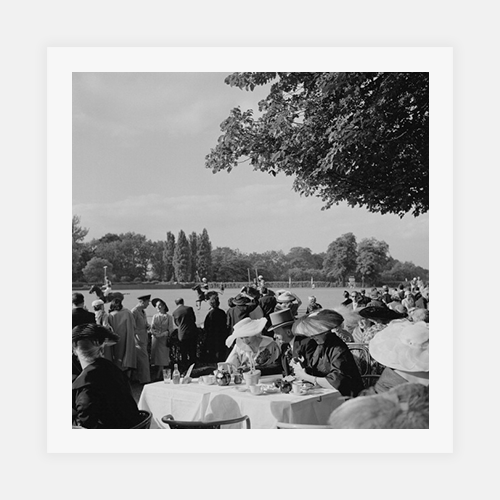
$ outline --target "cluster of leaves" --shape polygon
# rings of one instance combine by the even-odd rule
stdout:
[[[397,214],[401,217],[410,211],[415,217],[428,211],[429,197],[428,125],[429,117],[429,73],[235,73],[226,78],[226,84],[248,90],[272,82],[268,96],[258,104],[261,117],[254,118],[252,110],[242,111],[239,107],[231,110],[229,116],[221,125],[222,133],[217,144],[206,157],[206,166],[215,173],[224,170],[229,172],[240,163],[248,161],[254,169],[276,175],[279,171],[294,178],[294,190],[306,196],[315,195],[322,199],[325,209],[345,200],[349,206],[362,206],[373,212]]]
[[[410,262],[403,263],[391,257],[389,253],[389,245],[384,241],[380,241],[373,238],[366,238],[357,243],[356,238],[353,233],[347,233],[334,240],[328,247],[323,264],[323,270],[328,278],[340,282],[345,286],[350,276],[354,276],[356,280],[377,285],[385,283],[403,282],[419,276],[426,282],[429,278],[429,271]]]

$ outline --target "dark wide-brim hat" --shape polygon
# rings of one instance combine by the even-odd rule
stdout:
[[[290,309],[284,309],[270,314],[269,318],[271,322],[271,326],[267,328],[268,331],[272,331],[280,327],[285,327],[294,323],[295,319]]]
[[[163,303],[165,307],[167,312],[169,311],[168,307],[166,303],[163,299],[159,298],[155,298],[153,299],[152,299],[151,303],[153,307],[156,307],[158,302],[159,302]]]
[[[72,333],[72,342],[75,343],[81,340],[87,340],[96,341],[101,344],[107,343],[114,343],[118,342],[120,337],[115,333],[109,329],[101,325],[98,325],[94,323],[79,325],[73,328]]]
[[[139,300],[143,300],[144,301],[149,300],[151,299],[151,295],[145,295],[138,297]]]
[[[400,319],[404,317],[397,312],[387,307],[373,306],[368,306],[358,311],[360,316],[364,318],[373,319],[389,320]]]
[[[250,304],[253,301],[247,296],[242,294],[238,294],[235,298],[234,296],[233,302],[235,306],[238,306]]]

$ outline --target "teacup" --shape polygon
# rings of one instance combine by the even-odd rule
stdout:
[[[201,377],[202,382],[207,385],[213,385],[215,382],[215,377],[212,375],[205,375]]]
[[[302,392],[303,388],[303,384],[300,382],[293,382],[292,385],[292,392],[295,394],[299,394]]]
[[[258,385],[250,385],[249,388],[251,393],[256,395],[261,394],[262,394],[263,390],[262,386]]]
[[[261,374],[261,370],[257,370],[253,372],[247,372],[243,373],[243,377],[247,386],[251,386],[256,385],[259,381]]]

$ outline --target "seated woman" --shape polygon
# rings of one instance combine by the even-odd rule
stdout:
[[[384,305],[383,307],[377,306],[369,306],[364,308],[359,311],[359,315],[363,318],[368,319],[370,323],[362,326],[361,324],[353,330],[354,341],[360,343],[368,343],[377,333],[385,328],[392,320],[401,320],[405,316]]]
[[[380,377],[375,385],[363,391],[360,395],[369,395],[384,392],[398,385],[409,382],[429,386],[429,325],[423,321],[415,323],[407,320],[394,322],[378,333],[369,343],[369,351],[371,356],[385,367]]]
[[[301,299],[297,295],[292,292],[288,291],[284,291],[284,292],[278,295],[276,301],[277,299],[277,304],[275,308],[275,312],[281,310],[290,309],[295,318],[298,314],[298,310],[302,303]]]
[[[231,363],[235,369],[244,368],[257,369],[261,371],[263,375],[268,374],[280,373],[281,367],[279,360],[280,356],[280,349],[274,340],[261,334],[267,323],[266,317],[254,320],[250,318],[245,318],[235,324],[233,332],[226,340],[227,347],[230,347],[236,339],[235,345],[226,360],[227,363]]]
[[[75,327],[72,332],[72,340],[73,350],[80,362],[83,370],[73,383],[73,412],[79,425],[88,429],[103,428],[130,428],[139,423],[141,419],[137,405],[132,395],[130,386],[125,374],[110,361],[103,357],[104,344],[118,341],[118,336],[105,327],[95,324],[84,324]]]
[[[300,318],[293,323],[292,330],[293,335],[302,335],[313,339],[317,345],[311,359],[306,358],[302,363],[292,360],[291,365],[297,378],[307,381],[325,388],[335,387],[343,396],[356,396],[363,387],[362,379],[352,354],[348,347],[341,338],[336,335],[335,330],[343,323],[343,317],[335,311],[324,309]]]

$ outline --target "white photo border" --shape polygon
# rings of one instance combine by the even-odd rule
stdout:
[[[72,214],[72,72],[224,72],[228,74],[237,71],[367,71],[430,72],[430,280],[433,290],[453,288],[453,49],[448,47],[383,47],[338,48],[334,47],[269,47],[102,48],[54,48],[47,48],[47,303],[58,304],[66,284],[71,285],[71,251],[69,234]],[[448,453],[453,453],[453,294],[444,294],[439,297],[440,304],[432,318],[432,389],[430,393],[430,430],[373,431],[341,430],[324,432],[319,439],[305,436],[291,440],[289,434],[255,429],[251,433],[240,432],[237,439],[224,433],[197,433],[194,437],[183,433],[159,432],[140,433],[127,430],[102,430],[95,432],[77,432],[69,426],[70,376],[69,341],[61,340],[69,337],[70,307],[48,308],[47,316],[47,452],[54,453]]]

